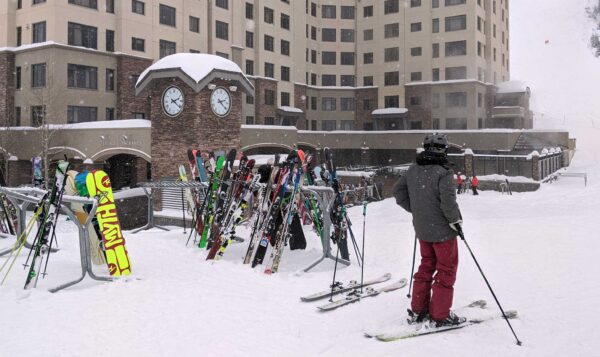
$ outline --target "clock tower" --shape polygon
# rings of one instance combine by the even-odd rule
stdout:
[[[203,54],[179,53],[162,58],[144,71],[140,76],[136,84],[136,95],[144,95],[150,98],[152,130],[151,139],[152,180],[156,181],[167,178],[178,178],[178,165],[184,165],[189,172],[187,157],[187,149],[197,149],[204,153],[211,151],[227,151],[232,148],[239,149],[240,139],[242,100],[242,92],[254,97],[254,88],[236,63],[216,55]]]

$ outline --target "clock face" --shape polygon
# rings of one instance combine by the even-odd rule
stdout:
[[[217,87],[212,93],[210,99],[211,108],[214,114],[220,117],[223,117],[228,115],[230,111],[231,107],[231,98],[229,92],[225,88],[221,87]]]
[[[182,91],[178,87],[172,86],[167,88],[163,94],[162,103],[163,109],[166,114],[171,117],[178,116],[182,112],[184,104],[184,97]]]

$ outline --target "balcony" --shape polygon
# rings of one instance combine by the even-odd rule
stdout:
[[[501,118],[514,117],[525,118],[525,108],[520,106],[495,106],[492,110],[492,118]]]

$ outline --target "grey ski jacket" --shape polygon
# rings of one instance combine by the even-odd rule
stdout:
[[[461,219],[461,214],[456,199],[456,185],[453,170],[443,166],[440,164],[447,162],[445,157],[436,156],[427,152],[422,152],[417,158],[417,164],[413,164],[394,186],[393,193],[397,204],[413,215],[413,225],[418,239],[429,242],[441,242],[457,236],[457,232],[450,228],[449,223],[453,223]]]

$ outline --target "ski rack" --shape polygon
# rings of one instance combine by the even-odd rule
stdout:
[[[147,189],[178,188],[200,188],[204,190],[208,187],[208,184],[199,182],[192,182],[170,181],[152,181],[148,182],[141,182],[136,185],[143,189],[148,201],[147,224],[132,231],[132,235],[144,230],[148,230],[152,228],[158,228],[165,231],[169,231],[169,229],[154,223],[154,205],[152,191]]]
[[[88,275],[94,280],[101,281],[113,281],[114,279],[110,277],[96,276],[92,269],[89,245],[89,229],[92,220],[96,213],[99,201],[95,198],[87,198],[75,196],[63,195],[60,210],[63,214],[67,215],[72,222],[77,226],[79,233],[80,259],[81,261],[81,276],[74,280],[60,285],[54,288],[48,290],[53,293],[74,285],[80,282]],[[47,192],[37,188],[9,188],[0,187],[0,192],[4,194],[13,202],[21,201],[21,204],[17,205],[20,220],[19,229],[21,230],[25,225],[26,208],[31,204],[38,204],[41,198]],[[64,204],[69,203],[91,204],[92,206],[87,219],[83,224],[79,222],[73,211]]]
[[[332,223],[330,217],[330,212],[334,202],[334,198],[335,194],[333,189],[331,187],[317,186],[303,186],[299,188],[302,195],[307,194],[313,194],[316,199],[318,204],[323,208],[323,224],[321,232],[322,237],[321,237],[323,252],[322,256],[308,266],[307,268],[303,269],[303,272],[308,272],[327,258],[331,259],[335,262],[336,258],[331,251],[331,244],[329,235],[330,233]],[[351,265],[350,261],[338,257],[337,262],[347,266]]]

